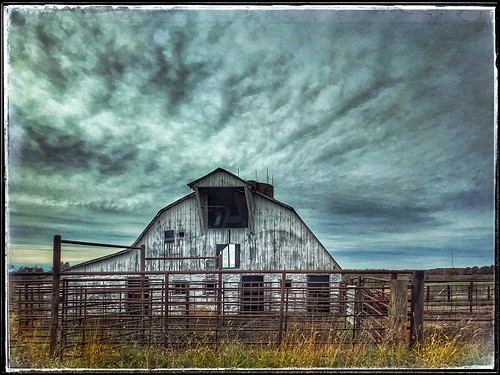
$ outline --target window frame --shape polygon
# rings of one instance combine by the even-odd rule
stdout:
[[[201,208],[205,229],[244,229],[249,228],[250,212],[247,200],[247,194],[244,186],[225,186],[223,187],[202,187],[198,188],[201,202]]]
[[[179,296],[188,294],[189,285],[188,281],[184,280],[176,280],[171,282],[170,291],[171,291],[171,295],[175,295]]]
[[[219,257],[222,251],[222,257],[218,258],[216,263],[218,268],[227,269],[237,269],[241,268],[241,248],[240,244],[230,243],[226,244],[216,244],[216,256]],[[231,259],[231,251],[227,252],[227,263],[225,263],[224,254],[225,249],[230,250],[232,245],[234,247],[233,256]],[[218,260],[221,259],[223,264],[219,267]]]

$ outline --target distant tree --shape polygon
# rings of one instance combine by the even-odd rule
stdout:
[[[479,274],[479,267],[477,266],[473,266],[472,269],[472,274]]]
[[[454,271],[450,268],[444,268],[442,271],[442,275],[447,276],[448,276],[452,275],[452,271]]]
[[[70,267],[70,266],[69,262],[62,262],[61,260],[60,267],[60,271],[62,271]],[[53,268],[53,266],[51,269],[52,272]]]
[[[442,271],[440,268],[436,268],[432,269],[426,270],[426,274],[429,275],[441,275]]]
[[[27,273],[44,272],[43,268],[42,267],[34,266],[30,267],[24,266],[20,266],[15,272]]]
[[[61,268],[60,266],[61,271],[66,269],[70,268],[70,266],[69,262],[61,262]]]
[[[487,275],[495,273],[494,272],[494,266],[492,265],[490,266],[483,266],[479,268],[479,274],[483,275]]]

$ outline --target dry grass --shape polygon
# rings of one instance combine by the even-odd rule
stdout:
[[[365,342],[351,343],[350,338],[339,335],[331,338],[329,344],[317,344],[317,333],[313,331],[307,333],[289,336],[280,346],[264,343],[257,345],[244,344],[237,341],[224,342],[216,346],[198,339],[188,343],[181,348],[133,345],[115,348],[107,341],[102,343],[97,335],[90,340],[83,350],[75,347],[74,352],[67,351],[64,358],[52,358],[48,356],[48,344],[39,343],[38,337],[30,346],[30,337],[25,338],[25,345],[11,348],[10,355],[9,368],[28,368],[32,369],[53,368],[123,368],[151,369],[172,368],[341,368],[432,368],[430,369],[470,366],[492,366],[494,349],[492,337],[487,337],[471,323],[465,322],[460,329],[445,327],[428,328],[425,333],[423,342],[411,350],[406,344],[374,343]]]

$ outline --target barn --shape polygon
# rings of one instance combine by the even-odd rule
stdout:
[[[192,192],[161,209],[142,232],[129,249],[81,263],[66,270],[72,272],[96,272],[143,271],[152,273],[147,282],[152,285],[158,272],[168,274],[170,287],[178,291],[173,294],[185,295],[187,289],[192,296],[212,296],[215,300],[217,285],[238,285],[243,288],[250,286],[258,288],[281,282],[281,274],[268,271],[286,270],[296,282],[326,287],[339,281],[339,274],[330,273],[314,274],[314,270],[330,271],[341,270],[340,266],[299,216],[293,208],[275,199],[273,185],[253,180],[246,180],[220,167],[189,183]],[[127,281],[128,287],[134,287],[139,281],[137,277]],[[229,292],[227,298],[237,297],[241,291]],[[259,310],[264,307],[252,305],[251,309]],[[217,282],[218,275],[222,275],[221,284]],[[239,306],[235,304],[233,309],[238,310]],[[327,297],[322,291],[322,298]],[[287,284],[293,281],[287,279]]]
[[[295,211],[293,208],[275,199],[273,185],[252,180],[245,180],[222,168],[217,169],[189,183],[192,192],[160,210],[135,241],[133,247],[145,245],[147,262],[146,271],[195,270],[204,270],[217,268],[216,259],[218,255],[222,256],[222,268],[249,270],[329,270],[342,269],[339,265]],[[130,249],[72,266],[72,270],[94,271],[140,270],[139,250]]]

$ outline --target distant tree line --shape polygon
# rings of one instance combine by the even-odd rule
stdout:
[[[36,266],[29,267],[27,266],[22,266],[15,270],[14,271],[14,272],[27,273],[35,273],[44,272],[44,270],[42,267]]]
[[[45,272],[43,268],[38,266],[30,266],[32,267],[25,266],[21,266],[16,270],[13,272],[28,273],[34,273]],[[69,268],[70,266],[69,262],[61,262],[61,268],[59,269],[63,270]]]
[[[425,271],[426,275],[442,275],[446,276],[451,275],[490,275],[494,274],[495,268],[493,264],[489,266],[483,266],[479,267],[477,266],[461,268],[441,268],[429,269]]]

